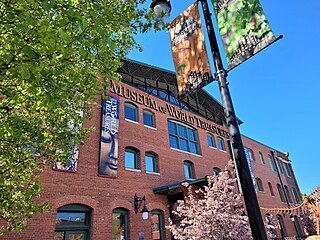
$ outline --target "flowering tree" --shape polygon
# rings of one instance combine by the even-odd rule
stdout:
[[[247,240],[252,239],[250,227],[248,221],[248,217],[243,213],[245,212],[241,195],[234,190],[235,179],[230,178],[234,168],[233,162],[230,160],[224,171],[217,177],[208,177],[208,186],[205,186],[203,189],[195,190],[187,183],[183,185],[188,189],[184,200],[178,201],[178,205],[175,211],[172,212],[181,220],[178,225],[169,220],[170,224],[167,228],[171,231],[175,239],[184,240],[189,239],[198,240],[230,239]]]

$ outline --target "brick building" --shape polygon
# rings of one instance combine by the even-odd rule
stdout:
[[[171,239],[171,233],[163,227],[167,224],[174,201],[181,196],[181,182],[187,180],[200,185],[204,183],[206,175],[218,174],[231,157],[228,141],[229,135],[225,122],[222,106],[202,89],[192,96],[180,101],[177,97],[176,80],[174,73],[139,63],[125,60],[120,72],[124,76],[121,84],[112,83],[110,93],[104,108],[94,107],[91,121],[85,121],[85,126],[95,128],[83,146],[74,150],[74,158],[70,160],[70,167],[56,165],[53,170],[49,165],[43,172],[41,178],[44,188],[42,195],[52,206],[52,212],[36,215],[29,223],[29,227],[24,232],[5,234],[2,239],[78,240],[83,239],[103,240],[120,239]],[[284,207],[296,204],[301,201],[300,192],[292,170],[288,155],[247,137],[243,136],[243,140],[247,154],[251,161],[258,199],[261,207]],[[297,221],[292,222],[289,215],[276,215],[283,228],[277,232],[278,237],[295,236],[301,231]],[[148,220],[143,220],[140,212],[144,206],[143,195],[149,214]],[[134,199],[136,193],[141,204],[137,215],[134,210]],[[268,213],[262,211],[263,217]]]

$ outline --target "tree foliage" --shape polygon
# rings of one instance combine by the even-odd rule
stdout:
[[[247,240],[252,239],[251,231],[248,221],[248,217],[244,214],[245,212],[243,202],[240,194],[235,191],[234,186],[236,180],[231,178],[231,173],[228,169],[233,170],[233,164],[230,159],[230,162],[225,170],[217,177],[208,177],[208,186],[205,186],[203,189],[195,190],[187,184],[184,185],[187,187],[187,193],[183,201],[178,201],[178,205],[175,211],[172,212],[180,219],[179,225],[171,221],[168,227],[172,233],[175,239],[183,240],[190,239],[198,240],[230,239]]]
[[[84,119],[76,113],[82,110],[87,118],[90,114],[89,107],[95,102],[97,94],[101,93],[105,86],[101,79],[118,79],[117,71],[121,63],[120,61],[130,49],[138,46],[134,39],[134,34],[144,32],[153,27],[158,28],[158,22],[153,20],[151,14],[140,6],[145,0],[90,1],[80,0],[35,0],[13,1],[5,0],[0,2],[0,217],[7,223],[0,228],[0,235],[2,230],[22,230],[26,225],[26,220],[46,208],[46,204],[39,200],[33,201],[40,196],[41,186],[39,179],[39,174],[45,164],[51,164],[55,162],[67,162],[72,146],[82,143],[90,130],[80,127]]]

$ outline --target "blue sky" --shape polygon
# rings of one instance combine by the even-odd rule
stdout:
[[[302,2],[297,0],[288,1],[266,0],[260,0],[261,5],[276,37],[282,34],[284,38],[275,43],[247,61],[229,72],[228,81],[230,82],[229,87],[237,116],[245,123],[240,126],[241,133],[262,143],[283,152],[289,152],[295,174],[302,193],[310,192],[320,185],[320,141],[320,59],[320,16],[319,12],[320,6],[320,0],[307,0]],[[143,46],[144,52],[133,51],[127,56],[132,59],[166,69],[174,71],[174,67],[171,52],[169,34],[165,32],[152,32],[136,37],[137,41]],[[187,0],[171,0],[172,10],[169,22],[195,1]],[[214,82],[205,87],[205,90],[221,102],[218,83]],[[213,17],[216,35],[218,31]],[[223,59],[225,55],[220,47]]]

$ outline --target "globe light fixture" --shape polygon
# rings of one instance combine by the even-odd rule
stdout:
[[[134,197],[134,210],[137,215],[138,212],[140,207],[141,207],[143,201],[143,208],[141,212],[142,214],[142,218],[145,220],[149,219],[148,218],[148,212],[149,212],[146,206],[146,199],[144,195],[142,198],[141,198],[136,195],[138,194],[135,194]]]
[[[153,0],[150,6],[151,9],[153,9],[155,16],[159,18],[166,16],[169,16],[171,11],[171,7],[170,0]]]

